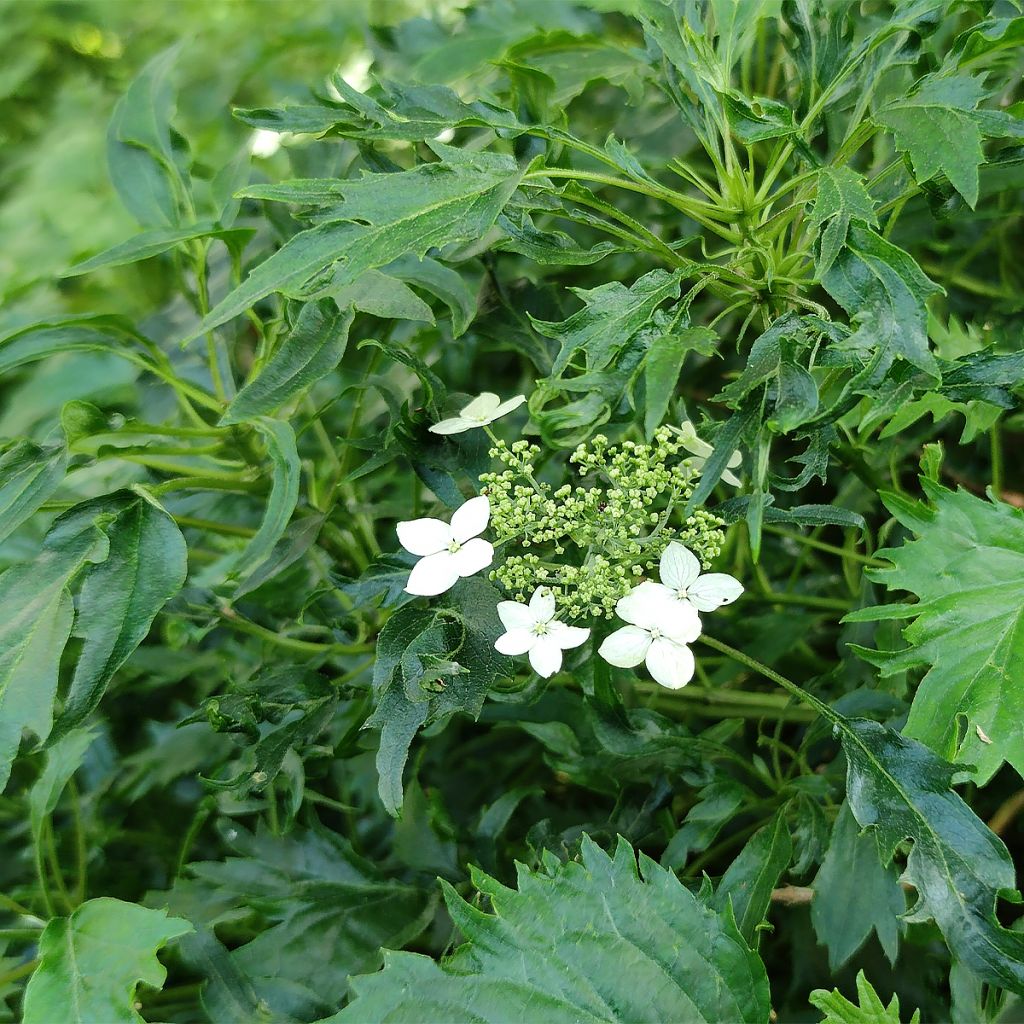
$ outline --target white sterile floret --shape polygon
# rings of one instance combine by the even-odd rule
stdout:
[[[486,392],[480,395],[463,408],[458,416],[440,421],[429,428],[431,432],[444,435],[459,433],[472,429],[485,426],[517,408],[527,399],[522,394],[504,402],[495,394]]]
[[[681,436],[681,441],[685,449],[697,457],[693,461],[695,469],[700,470],[714,450],[710,444],[699,438],[691,421],[683,421],[681,428],[675,428]],[[742,463],[742,456],[737,450],[730,455],[726,469],[722,471],[721,480],[733,486],[740,486],[741,482],[731,470],[740,467]]]
[[[591,630],[567,625],[555,619],[555,598],[548,588],[537,588],[528,605],[512,601],[501,601],[497,607],[498,614],[507,631],[495,642],[495,649],[500,653],[511,656],[528,654],[531,666],[540,676],[547,678],[560,670],[562,663],[562,651],[579,647],[588,639]]]
[[[452,516],[450,525],[438,519],[424,518],[397,523],[398,538],[403,548],[421,559],[412,569],[405,589],[407,593],[422,596],[436,596],[450,589],[460,578],[470,576],[491,565],[495,549],[489,542],[478,537],[487,526],[490,515],[489,499],[482,495],[466,501]]]
[[[697,639],[701,632],[701,621],[695,609],[690,604],[680,604],[673,607],[656,597],[651,599],[634,591],[616,604],[616,613],[629,624],[613,633],[602,643],[599,652],[606,661],[617,667],[632,668],[644,663],[653,678],[660,684],[671,689],[679,689],[689,682],[695,671],[694,656],[687,645]]]
[[[743,587],[733,576],[722,573],[701,573],[701,563],[689,549],[677,542],[673,542],[664,551],[660,560],[660,583],[644,582],[636,587],[622,600],[626,602],[647,603],[662,600],[669,608],[688,605],[701,612],[709,612],[736,600],[743,593]]]

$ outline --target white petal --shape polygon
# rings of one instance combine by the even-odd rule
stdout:
[[[530,599],[529,608],[534,617],[536,622],[547,623],[552,619],[555,613],[555,598],[550,589],[545,587],[538,587]]]
[[[458,551],[451,555],[456,571],[461,578],[473,575],[490,565],[493,560],[494,552],[493,546],[488,542],[479,538],[468,541]]]
[[[688,590],[687,595],[690,601],[700,611],[712,611],[724,605],[732,603],[743,593],[743,586],[731,575],[720,573],[710,573],[701,576]]]
[[[738,487],[741,486],[741,480],[733,473],[729,469],[725,469],[722,473],[721,480],[732,486]]]
[[[619,600],[616,605],[616,614],[625,621],[635,625],[645,627],[651,625],[655,608],[663,603],[676,600],[674,591],[663,585],[649,581],[645,581],[632,589],[629,594]]]
[[[490,514],[489,498],[485,495],[480,495],[467,501],[455,511],[451,519],[451,530],[455,540],[462,543],[480,534],[487,526]]]
[[[462,409],[461,416],[473,420],[485,420],[490,421],[495,415],[500,403],[499,396],[493,393],[485,392],[476,397]]]
[[[660,575],[662,583],[674,590],[686,590],[700,574],[701,566],[700,562],[690,550],[680,543],[672,542],[664,551],[660,560]]]
[[[742,454],[736,449],[731,455],[727,463],[728,469],[735,469],[742,465]]]
[[[423,518],[410,521],[398,522],[396,529],[401,546],[413,554],[421,556],[431,555],[444,550],[451,544],[453,538],[450,526],[440,520],[429,518]]]
[[[564,650],[577,648],[587,641],[590,635],[590,629],[569,626],[557,621],[553,621],[548,624],[549,631],[547,635],[556,642],[559,647]]]
[[[646,665],[652,676],[659,684],[671,689],[678,689],[686,685],[693,676],[695,669],[694,657],[689,648],[665,638],[661,638],[652,642],[646,657]]]
[[[712,446],[698,437],[694,426],[691,421],[685,421],[681,426],[681,440],[683,445],[688,451],[697,456],[705,459],[711,455],[714,450]]]
[[[614,632],[604,640],[599,649],[600,654],[608,663],[617,667],[630,668],[639,665],[644,659],[651,645],[651,634],[635,625],[629,625]]]
[[[523,629],[511,629],[499,637],[494,646],[497,651],[502,654],[512,656],[524,654],[531,650],[536,644],[538,637],[530,631]]]
[[[460,416],[443,420],[433,425],[429,429],[430,432],[441,435],[450,435],[476,428],[479,424],[465,419]]]
[[[663,603],[654,609],[653,626],[659,630],[662,635],[678,643],[690,643],[697,639],[702,629],[702,624],[695,608],[689,600],[676,598],[671,605]]]
[[[405,588],[407,593],[422,596],[436,596],[449,590],[457,581],[459,576],[453,556],[448,550],[423,557],[413,568]]]
[[[500,620],[507,630],[530,630],[536,623],[536,619],[528,606],[519,602],[511,601],[503,601],[498,603],[497,610]]]
[[[517,408],[526,401],[525,395],[519,395],[500,404],[494,411],[492,416],[492,420],[499,418],[503,416]]]
[[[529,652],[529,661],[534,670],[542,677],[548,678],[560,669],[562,664],[562,655],[561,648],[549,637],[540,637]]]

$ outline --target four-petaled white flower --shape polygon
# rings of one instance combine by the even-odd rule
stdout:
[[[397,523],[398,538],[403,548],[421,559],[412,569],[405,589],[407,593],[422,596],[436,596],[450,589],[460,578],[473,575],[492,563],[494,552],[493,545],[477,536],[487,527],[490,514],[489,498],[482,495],[466,501],[452,516],[450,524],[429,517]]]
[[[683,422],[680,428],[675,428],[681,436],[681,443],[685,449],[697,457],[692,460],[695,468],[699,470],[714,451],[713,446],[699,438],[691,421],[687,420]],[[733,486],[740,486],[741,482],[731,470],[738,468],[742,463],[742,457],[739,451],[734,451],[729,458],[726,469],[722,471],[721,480]]]
[[[551,590],[537,587],[528,605],[513,601],[500,601],[496,609],[507,631],[494,644],[499,653],[512,656],[528,654],[531,666],[541,677],[548,678],[562,668],[562,651],[579,647],[588,639],[591,630],[567,625],[555,619],[555,600]]]
[[[625,600],[633,599],[646,602],[663,602],[668,609],[691,606],[698,612],[710,612],[736,600],[743,593],[743,587],[733,576],[722,573],[702,573],[700,560],[688,549],[678,542],[673,542],[664,551],[660,560],[660,583],[647,581],[634,588]]]
[[[613,666],[632,669],[644,662],[653,679],[669,689],[680,689],[689,682],[695,671],[694,656],[687,645],[697,639],[701,632],[701,621],[695,609],[687,603],[674,607],[635,588],[616,604],[616,613],[629,624],[608,636],[599,649],[600,655]]]
[[[458,416],[440,421],[429,428],[430,432],[443,435],[449,435],[488,425],[521,405],[527,399],[522,394],[504,402],[495,394],[486,392],[481,394],[462,409]]]

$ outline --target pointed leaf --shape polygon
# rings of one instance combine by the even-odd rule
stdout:
[[[508,889],[482,872],[474,872],[475,885],[489,898],[492,914],[465,903],[449,886],[445,891],[450,913],[467,942],[442,964],[415,953],[386,953],[383,972],[354,980],[355,997],[348,1007],[331,1019],[332,1024],[374,1024],[379,1021],[470,1020],[490,1024],[519,1020],[541,1024],[660,1021],[718,1024],[723,1021],[764,1024],[770,1009],[764,966],[742,939],[729,913],[715,913],[685,888],[673,874],[641,855],[639,870],[633,849],[622,838],[612,858],[584,835],[580,863],[554,864],[545,875],[519,867],[517,889]]]

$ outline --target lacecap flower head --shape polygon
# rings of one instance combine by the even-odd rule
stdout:
[[[494,554],[493,545],[477,536],[486,529],[490,515],[489,499],[482,495],[466,501],[452,516],[450,524],[434,518],[423,518],[397,523],[398,538],[403,548],[421,558],[412,570],[405,588],[407,593],[422,596],[436,596],[450,589],[460,578],[473,575],[491,564]]]
[[[486,392],[481,394],[462,409],[458,416],[440,421],[429,428],[430,432],[443,435],[450,435],[485,426],[517,408],[527,399],[522,394],[504,402],[495,394]]]

